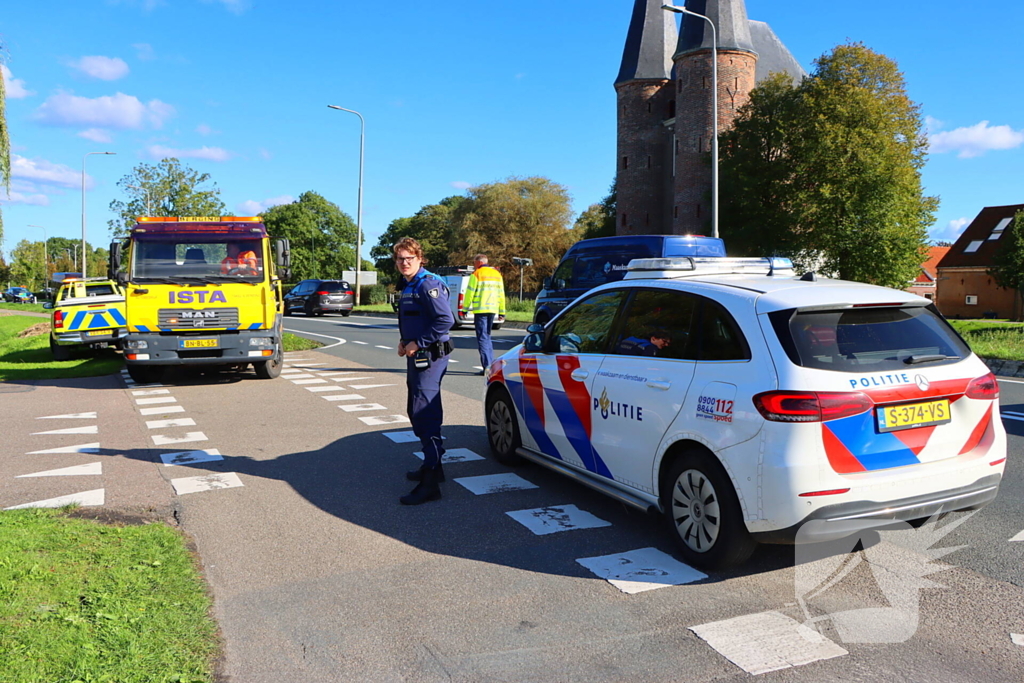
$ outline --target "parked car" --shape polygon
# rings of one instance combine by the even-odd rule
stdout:
[[[346,280],[335,280],[310,279],[301,281],[284,296],[284,315],[291,315],[298,310],[309,316],[321,316],[327,313],[339,313],[343,316],[349,316],[354,307],[354,292],[351,285]]]
[[[579,241],[565,253],[551,277],[546,278],[536,300],[534,316],[535,323],[545,324],[576,298],[597,286],[621,280],[625,274],[628,263],[634,259],[664,257],[726,257],[725,243],[719,238],[687,235],[683,236],[645,235],[598,238]]]
[[[499,461],[512,464],[522,457],[556,470],[625,503],[660,514],[686,563],[723,568],[747,560],[757,543],[819,542],[838,539],[897,520],[913,521],[944,512],[980,508],[996,498],[1007,458],[1007,436],[998,412],[999,387],[995,377],[928,300],[903,291],[806,275],[796,277],[786,259],[683,258],[634,260],[624,280],[596,288],[565,309],[546,326],[532,325],[523,343],[497,359],[489,370],[485,417],[491,450]]]
[[[36,296],[26,288],[22,287],[10,287],[3,292],[3,298],[5,302],[14,303],[36,303]]]

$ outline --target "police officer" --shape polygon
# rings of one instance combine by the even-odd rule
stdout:
[[[418,483],[411,493],[400,498],[402,505],[416,505],[441,498],[439,482],[444,481],[441,459],[445,451],[442,444],[441,429],[443,418],[440,385],[447,368],[451,347],[449,333],[454,321],[449,302],[449,292],[443,281],[423,268],[423,249],[415,239],[404,237],[393,246],[396,267],[405,281],[398,307],[400,339],[397,350],[398,355],[407,357],[408,413],[415,433],[423,446],[424,462],[420,469],[407,473],[407,478]]]

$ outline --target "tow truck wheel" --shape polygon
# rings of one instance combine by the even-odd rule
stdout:
[[[276,359],[265,361],[251,363],[256,374],[259,379],[272,379],[278,377],[281,373],[283,366],[283,349],[278,345]]]
[[[161,378],[165,368],[161,366],[146,366],[142,365],[128,364],[127,369],[130,377],[137,383],[142,384],[146,384],[158,382]]]
[[[521,457],[516,454],[516,449],[522,445],[515,409],[510,396],[503,387],[498,387],[489,395],[486,410],[488,439],[492,454],[501,464],[514,465],[521,462]]]
[[[695,448],[684,452],[672,465],[664,481],[666,485],[662,491],[665,523],[684,560],[689,564],[711,569],[721,569],[737,565],[748,559],[757,545],[745,525],[740,504],[729,477],[720,464],[711,454]]]
[[[50,337],[49,342],[52,357],[56,361],[67,361],[72,359],[72,353],[70,348],[62,347],[55,343],[52,337]]]

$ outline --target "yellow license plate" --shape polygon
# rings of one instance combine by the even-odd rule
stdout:
[[[180,348],[218,348],[218,339],[191,339],[189,340],[180,340]]]
[[[88,337],[110,336],[113,334],[113,330],[104,330],[100,331],[89,331],[84,334]]]
[[[948,399],[884,407],[877,409],[878,428],[880,432],[888,432],[906,429],[944,424],[951,422],[950,404]]]

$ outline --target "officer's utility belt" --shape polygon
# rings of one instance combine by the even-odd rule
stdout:
[[[432,359],[436,360],[442,357],[449,355],[453,350],[453,346],[450,341],[445,341],[441,342],[436,342],[428,346],[427,349],[430,352]]]

